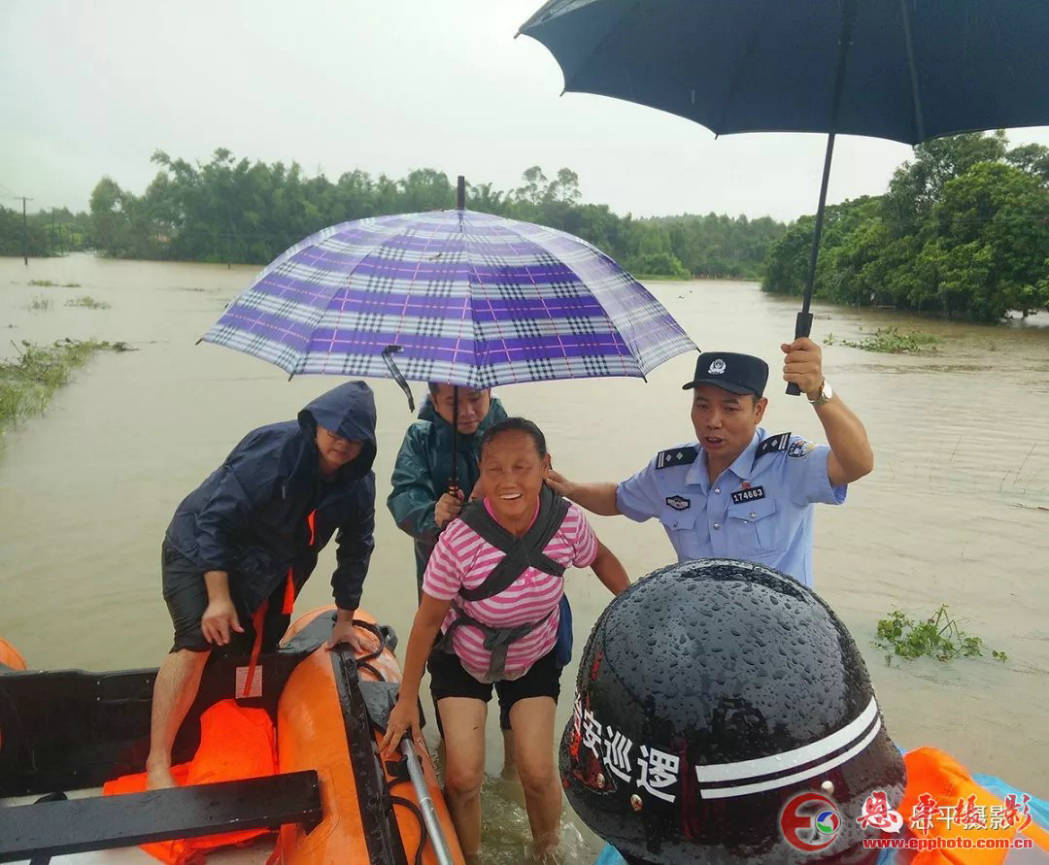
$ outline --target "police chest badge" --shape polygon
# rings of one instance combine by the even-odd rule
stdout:
[[[762,485],[754,487],[746,487],[732,493],[731,496],[733,503],[737,504],[765,498],[765,491]]]
[[[665,501],[668,506],[676,510],[681,511],[689,508],[691,504],[690,499],[675,495],[666,498]]]

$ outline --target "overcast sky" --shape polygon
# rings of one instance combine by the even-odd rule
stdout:
[[[518,186],[522,170],[537,163],[552,177],[561,166],[578,172],[584,201],[609,204],[619,214],[652,215],[711,212],[792,219],[815,210],[825,139],[818,135],[750,134],[719,138],[695,123],[634,104],[586,94],[564,94],[559,66],[545,48],[528,37],[512,38],[542,0],[268,0],[0,0],[0,202],[18,208],[14,195],[32,196],[31,209],[63,205],[83,210],[95,183],[105,174],[140,195],[156,171],[148,159],[155,148],[192,161],[207,161],[218,146],[253,160],[299,162],[305,172],[335,178],[352,168],[399,178],[414,168],[429,167],[507,190]],[[906,145],[845,136],[837,142],[829,201],[882,193],[894,169],[913,153]],[[1049,142],[1049,129],[1011,131],[1010,143]]]

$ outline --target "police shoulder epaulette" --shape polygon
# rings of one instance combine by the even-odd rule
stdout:
[[[682,465],[689,465],[695,462],[699,453],[698,448],[691,446],[684,446],[661,451],[656,458],[655,467],[657,470]]]
[[[786,432],[771,436],[765,439],[760,443],[755,456],[757,458],[769,453],[787,450],[791,437],[791,432]]]

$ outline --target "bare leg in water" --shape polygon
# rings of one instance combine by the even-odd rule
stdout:
[[[557,850],[560,839],[560,820],[562,805],[562,791],[553,759],[554,725],[556,703],[552,698],[543,696],[522,699],[513,704],[511,711],[518,770],[525,798],[526,807],[533,838],[533,860],[539,862],[557,862]]]
[[[454,826],[467,863],[476,862],[480,851],[481,819],[480,791],[484,777],[484,731],[487,708],[483,700],[461,697],[447,697],[438,700],[438,710],[441,715],[446,751],[445,774],[445,795]]]
[[[202,673],[210,652],[185,649],[168,654],[159,670],[155,681],[152,705],[150,752],[146,762],[147,782],[148,789],[156,789],[176,786],[171,771],[171,753],[175,737],[198,692]]]
[[[504,780],[513,781],[519,780],[514,751],[514,735],[512,730],[506,729],[502,731],[504,750],[504,761],[501,776]]]

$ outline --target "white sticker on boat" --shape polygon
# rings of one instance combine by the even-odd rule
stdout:
[[[262,695],[263,665],[257,665],[254,670],[254,673],[249,692],[245,693],[245,688],[249,666],[241,666],[236,668],[235,683],[235,694],[238,699],[261,697]]]

